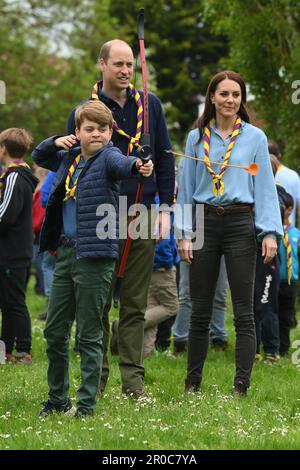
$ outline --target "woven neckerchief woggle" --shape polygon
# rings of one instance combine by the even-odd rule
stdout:
[[[134,146],[139,147],[139,142],[141,135],[142,126],[143,118],[143,107],[141,97],[137,89],[131,84],[128,85],[133,94],[137,107],[137,125],[135,138],[129,135],[121,129],[115,120],[113,120],[113,129],[118,133],[124,137],[129,140],[129,154],[131,154]],[[92,99],[101,101],[98,94],[101,82],[99,81],[95,83],[92,89]]]
[[[235,142],[239,133],[241,126],[241,118],[237,116],[234,126],[231,138],[228,146],[226,151],[225,158],[219,173],[215,173],[211,166],[211,162],[209,156],[210,148],[211,126],[214,122],[214,119],[211,120],[204,130],[204,160],[206,164],[206,167],[213,180],[213,194],[217,197],[219,192],[221,196],[224,192],[224,183],[222,180],[223,175],[227,167],[232,150]]]

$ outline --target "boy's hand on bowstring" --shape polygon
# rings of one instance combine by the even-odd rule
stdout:
[[[146,163],[144,165],[141,159],[137,159],[136,164],[137,169],[141,175],[147,177],[151,175],[153,171],[153,164],[152,160],[150,160]]]
[[[55,146],[68,150],[72,148],[74,144],[76,144],[78,141],[75,135],[71,134],[66,136],[60,137],[54,140],[54,142]]]

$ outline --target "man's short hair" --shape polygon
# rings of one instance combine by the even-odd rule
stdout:
[[[111,130],[113,123],[113,118],[111,110],[101,101],[94,100],[88,100],[84,104],[80,105],[76,108],[75,115],[75,120],[76,128],[80,129],[82,124],[85,119],[96,123],[101,126],[106,126],[107,124]]]
[[[99,55],[98,60],[103,59],[106,64],[110,56],[110,51],[113,45],[120,44],[126,45],[126,46],[130,47],[130,46],[127,42],[120,39],[115,39],[108,41],[102,45]]]
[[[8,128],[0,133],[0,145],[5,146],[8,153],[10,157],[15,158],[22,158],[30,148],[33,142],[31,135],[24,129],[20,128]]]

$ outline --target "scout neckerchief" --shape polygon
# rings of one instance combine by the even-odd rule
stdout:
[[[292,254],[291,245],[290,243],[288,231],[292,223],[288,223],[290,224],[284,226],[284,233],[283,242],[286,249],[286,253],[287,271],[287,276],[289,286],[291,284],[292,272]]]
[[[122,130],[119,126],[115,120],[113,120],[113,129],[118,133],[124,137],[129,140],[129,154],[132,153],[133,146],[139,147],[139,141],[141,136],[141,132],[143,119],[143,107],[141,97],[137,89],[135,89],[133,85],[129,83],[130,90],[132,91],[137,107],[137,124],[136,133],[135,137],[132,137]],[[100,81],[95,83],[92,90],[92,99],[96,100],[100,100],[98,94],[101,82]]]
[[[81,154],[79,154],[75,159],[71,166],[70,166],[67,177],[65,183],[65,197],[63,200],[64,202],[68,200],[70,198],[74,198],[72,199],[76,200],[76,196],[75,193],[77,188],[78,176],[76,179],[71,189],[70,187],[70,183],[73,175],[79,163],[81,158]]]
[[[220,170],[217,174],[212,169],[210,160],[209,155],[210,151],[210,147],[211,127],[214,121],[214,119],[211,120],[209,124],[205,127],[204,134],[204,160],[206,164],[207,169],[213,180],[213,190],[214,196],[218,197],[218,191],[221,196],[224,192],[224,183],[222,182],[222,178],[225,171],[235,142],[239,133],[241,126],[241,118],[237,116],[234,126],[232,134],[225,156],[223,164]]]
[[[11,168],[20,167],[24,167],[30,169],[30,166],[25,162],[21,159],[15,159],[5,170],[1,173],[0,180],[0,197],[2,197],[2,193],[4,182],[3,184],[3,180],[7,173]]]

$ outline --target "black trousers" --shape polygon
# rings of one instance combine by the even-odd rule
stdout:
[[[294,325],[295,311],[295,307],[297,295],[297,282],[292,282],[291,285],[282,282],[280,285],[278,301],[279,305],[279,323],[280,345],[279,351],[281,355],[287,355],[290,345],[290,328]]]
[[[31,347],[31,321],[26,304],[25,299],[27,272],[28,267],[22,268],[12,268],[8,269],[0,268],[0,306],[2,313],[2,333],[1,337],[6,346],[6,353],[11,354],[16,342],[16,351],[30,353]]]
[[[236,333],[236,372],[234,382],[235,386],[241,379],[248,388],[256,349],[256,340],[253,309],[254,284],[257,248],[252,212],[220,215],[205,210],[204,223],[204,243],[203,248],[194,252],[190,273],[190,289],[192,304],[192,311],[189,335],[187,375],[192,384],[199,385],[202,379],[202,371],[207,354],[209,341],[209,326],[211,318],[213,301],[219,270],[221,257],[224,253],[233,306],[234,322]]]

